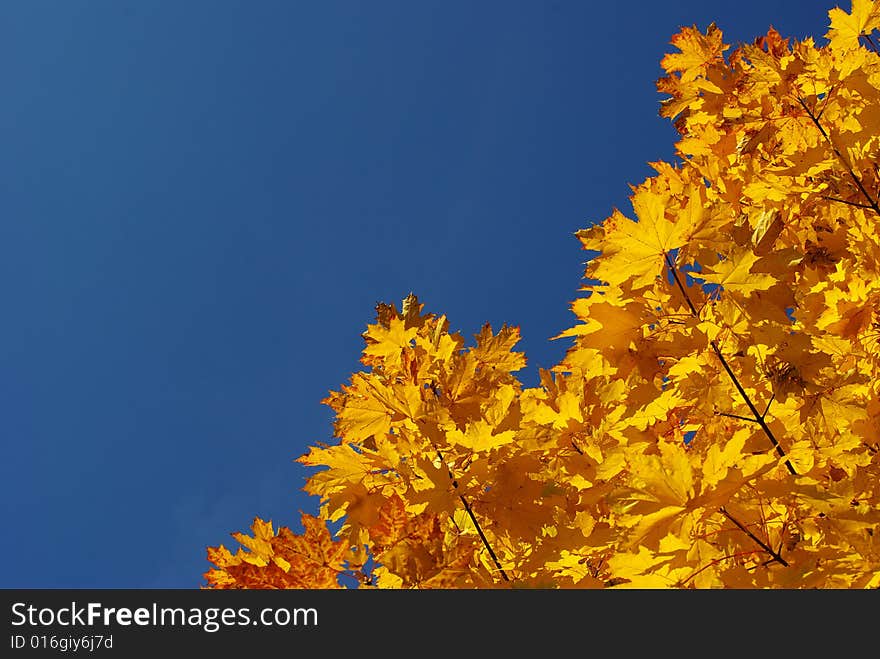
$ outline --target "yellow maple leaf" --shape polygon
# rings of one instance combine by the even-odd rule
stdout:
[[[751,239],[755,254],[760,255],[764,255],[771,252],[774,243],[779,236],[784,226],[781,213],[775,209],[764,209],[759,215],[754,231],[752,232]]]
[[[397,317],[391,317],[387,328],[379,323],[369,326],[364,334],[367,344],[363,351],[365,363],[372,364],[377,359],[391,366],[399,366],[401,362],[401,356],[404,349],[410,347],[418,332],[416,327],[407,328],[404,319]]]
[[[563,332],[554,338],[573,336],[578,337],[578,347],[583,348],[594,348],[601,351],[608,359],[615,361],[642,337],[642,327],[646,324],[649,317],[646,312],[645,305],[634,301],[617,300],[610,295],[580,298],[572,304],[572,309],[582,322]]]
[[[589,276],[607,283],[613,287],[629,281],[635,290],[650,285],[661,272],[667,253],[685,244],[687,225],[674,223],[665,216],[667,198],[643,189],[635,192],[631,202],[639,221],[633,221],[617,211],[604,222],[604,241],[602,245],[602,255],[593,261]]]
[[[487,422],[481,419],[468,424],[464,433],[456,428],[447,432],[447,439],[449,443],[458,445],[475,452],[491,450],[512,442],[516,435],[515,431],[506,431],[494,433],[494,428]]]
[[[321,448],[313,446],[309,448],[308,453],[298,458],[297,462],[312,467],[325,467],[328,468],[312,475],[306,484],[305,490],[311,494],[315,494],[325,498],[344,490],[361,485],[367,478],[368,474],[377,466],[374,461],[379,456],[356,451],[351,444],[344,443],[334,446]]]
[[[668,417],[670,410],[674,409],[682,400],[681,393],[671,388],[658,393],[653,386],[647,386],[641,389],[654,395],[644,404],[638,400],[641,390],[635,390],[634,397],[638,402],[639,406],[632,412],[629,418],[629,423],[640,430],[645,430],[648,426]]]
[[[694,484],[693,471],[690,458],[685,447],[679,443],[661,442],[659,445],[660,455],[633,455],[628,459],[633,475],[633,481],[638,490],[649,495],[652,500],[675,506],[684,506],[694,494]]]
[[[702,465],[703,483],[704,488],[713,486],[725,478],[730,467],[734,466],[741,457],[743,448],[746,440],[753,432],[748,428],[740,428],[726,443],[722,450],[716,443],[709,447]]]
[[[404,533],[409,517],[406,511],[406,502],[396,493],[386,499],[378,511],[378,516],[374,524],[368,529],[370,536],[378,547],[388,547],[395,543]]]
[[[518,327],[505,325],[494,335],[491,326],[487,323],[482,328],[477,338],[477,345],[470,351],[476,362],[492,370],[503,372],[513,372],[522,368],[527,364],[523,352],[516,352],[511,349],[520,341],[520,332]]]
[[[335,434],[345,441],[359,442],[375,434],[387,433],[391,424],[391,414],[386,405],[375,396],[374,389],[370,386],[369,375],[361,373],[353,376],[351,386],[342,386],[342,393],[334,392],[322,401],[336,411]]]
[[[727,291],[748,295],[757,290],[767,290],[776,283],[776,279],[771,275],[760,273],[752,273],[751,269],[759,258],[752,250],[739,248],[732,251],[729,255],[714,266],[706,267],[699,277],[708,283],[717,284]]]
[[[616,554],[608,560],[608,566],[611,574],[614,578],[614,587],[626,589],[645,589],[668,588],[675,586],[679,576],[670,574],[668,564],[670,560],[669,556],[652,552],[642,546],[638,548],[638,552],[622,552]]]
[[[824,35],[828,38],[832,49],[842,52],[850,51],[859,47],[859,37],[869,34],[874,30],[880,28],[880,3],[876,0],[852,0],[851,7],[851,13],[847,14],[844,10],[837,7],[829,10],[830,30]]]
[[[671,44],[679,49],[679,53],[666,54],[661,61],[661,65],[668,73],[681,72],[681,82],[689,82],[699,76],[704,75],[708,66],[720,59],[723,53],[729,46],[722,42],[722,31],[712,22],[704,35],[696,26],[690,27],[685,27],[678,33],[672,37]]]
[[[272,548],[271,541],[275,536],[275,532],[271,521],[266,522],[259,518],[255,518],[252,527],[253,536],[249,536],[245,534],[238,532],[232,534],[236,540],[250,551],[249,554],[245,560],[259,564],[265,564],[272,556],[274,552]]]

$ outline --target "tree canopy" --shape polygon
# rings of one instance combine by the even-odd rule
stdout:
[[[361,371],[323,401],[335,412],[335,442],[313,446],[298,462],[315,469],[304,489],[318,499],[316,515],[303,514],[301,533],[257,518],[249,534],[233,533],[242,549],[209,548],[208,588],[623,588],[878,588],[880,582],[880,66],[874,31],[880,28],[880,0],[853,0],[850,12],[832,8],[825,42],[787,40],[774,30],[731,50],[718,26],[684,28],[671,38],[675,51],[662,57],[660,114],[677,128],[676,161],[651,163],[657,173],[631,189],[632,213],[617,211],[575,235],[589,255],[581,295],[570,305],[577,322],[556,337],[572,342],[560,364],[540,373],[540,385],[526,388],[514,374],[527,364],[517,347],[518,327],[482,328],[472,345],[411,294],[400,305],[380,304],[365,332]]]

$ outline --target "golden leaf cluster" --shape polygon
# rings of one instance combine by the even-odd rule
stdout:
[[[560,364],[540,374],[540,386],[526,389],[514,374],[525,366],[516,327],[483,328],[472,346],[410,294],[400,307],[382,304],[364,334],[363,369],[324,401],[335,413],[336,444],[314,446],[298,461],[316,469],[304,489],[321,500],[318,517],[304,516],[300,535],[258,519],[235,556],[222,546],[209,550],[208,588],[320,588],[352,586],[380,588],[880,588],[880,79],[880,58],[872,32],[880,28],[880,0],[853,0],[851,11],[832,9],[826,45],[784,39],[775,31],[731,50],[717,26],[685,28],[671,40],[677,51],[662,58],[661,115],[675,122],[677,163],[652,163],[656,174],[631,190],[632,214],[619,212],[576,234],[585,249],[598,253],[586,263],[584,293],[571,306],[577,322],[558,336],[572,342]]]

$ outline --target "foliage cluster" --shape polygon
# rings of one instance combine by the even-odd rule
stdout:
[[[872,33],[880,27],[880,0],[853,0],[851,13],[833,8],[825,44],[784,39],[774,30],[731,51],[717,26],[683,28],[671,41],[677,51],[662,58],[661,115],[675,122],[678,163],[653,162],[655,174],[631,190],[634,219],[618,212],[576,235],[589,253],[582,296],[572,303],[576,324],[559,335],[573,341],[561,363],[540,375],[540,386],[526,389],[513,374],[524,366],[516,327],[483,328],[472,346],[411,295],[400,306],[378,304],[376,321],[366,329],[362,371],[324,401],[334,412],[337,443],[314,446],[298,461],[316,470],[304,489],[320,499],[319,513],[302,517],[302,534],[256,519],[251,535],[233,534],[244,549],[209,548],[210,588],[491,588],[496,587],[877,588],[880,584],[880,58]]]

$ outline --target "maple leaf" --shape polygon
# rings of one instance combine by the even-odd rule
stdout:
[[[708,283],[717,284],[727,291],[748,295],[758,290],[767,290],[777,282],[773,276],[767,274],[755,273],[751,271],[759,258],[752,250],[738,249],[733,251],[725,258],[715,265],[705,267],[700,275],[700,279]]]
[[[397,541],[404,533],[409,517],[406,511],[406,502],[396,493],[384,501],[381,507],[376,521],[369,529],[370,536],[374,540],[376,548],[388,547]]]
[[[344,437],[352,441],[360,441],[373,435],[385,433],[390,429],[391,421],[391,413],[385,404],[375,396],[374,391],[370,388],[367,376],[359,374],[354,377],[350,386],[342,388],[342,394],[333,394],[322,401],[337,412],[337,420],[335,426],[337,436]]]
[[[320,472],[312,477],[306,487],[309,493],[328,496],[353,485],[362,483],[371,470],[371,465],[365,461],[363,454],[357,451],[349,444],[342,444],[324,448],[310,447],[307,454],[297,458],[297,461],[308,466],[324,466],[330,468],[326,471]]]
[[[304,513],[300,519],[305,531],[301,534],[295,534],[285,527],[279,528],[277,534],[273,529],[272,523],[256,518],[252,526],[253,536],[237,533],[232,534],[248,551],[241,550],[233,556],[222,544],[219,548],[209,548],[208,557],[217,567],[204,574],[211,588],[339,588],[338,575],[343,572],[349,550],[345,542],[333,540],[324,522],[318,518]]]
[[[670,40],[672,45],[679,49],[680,53],[665,55],[661,61],[661,66],[668,72],[680,72],[682,82],[688,82],[705,73],[707,68],[721,58],[722,54],[729,46],[722,42],[722,33],[713,22],[707,29],[706,34],[701,33],[696,26],[684,28]]]
[[[400,364],[401,358],[405,348],[410,347],[418,331],[416,327],[407,327],[404,319],[396,317],[389,318],[387,327],[380,323],[370,326],[364,334],[368,344],[363,351],[363,358],[367,364],[377,363],[386,364],[393,367]]]
[[[520,332],[518,327],[503,326],[497,334],[493,334],[490,324],[485,324],[477,337],[477,345],[471,352],[472,356],[480,363],[493,370],[504,372],[513,372],[521,369],[527,364],[523,353],[512,351],[512,347],[520,341]]]
[[[875,0],[852,0],[851,7],[851,13],[848,14],[840,8],[836,7],[828,11],[831,27],[825,36],[828,38],[832,49],[846,52],[859,47],[859,40],[861,36],[870,34],[874,30],[880,28],[880,3]]]
[[[447,438],[450,443],[459,445],[474,452],[490,450],[504,445],[513,441],[516,433],[512,431],[505,431],[493,434],[493,427],[485,421],[479,420],[469,424],[464,432],[454,429],[447,432]]]
[[[639,221],[635,222],[617,212],[604,223],[604,238],[602,256],[596,259],[590,275],[612,286],[618,286],[628,281],[635,289],[651,285],[662,269],[667,253],[684,245],[687,227],[672,222],[665,217],[666,201],[662,196],[646,191],[638,191],[631,200]]]

